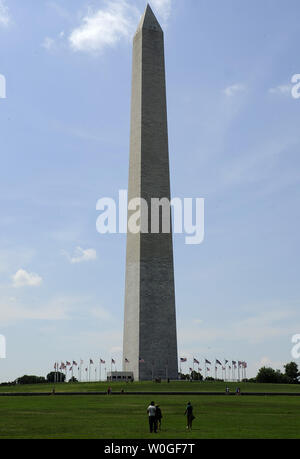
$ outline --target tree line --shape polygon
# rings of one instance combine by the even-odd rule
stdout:
[[[264,383],[295,384],[300,384],[300,374],[298,366],[295,362],[291,362],[284,365],[284,372],[269,367],[265,367],[260,368],[255,378],[243,379],[242,382]],[[25,375],[16,379],[15,381],[1,383],[0,386],[5,386],[33,384],[38,384],[60,382],[65,382],[66,378],[65,374],[61,372],[57,372],[51,371],[46,377],[31,375]],[[182,380],[203,381],[204,379],[201,373],[193,371],[189,374],[179,373],[179,379]],[[214,377],[207,377],[204,381],[215,381]],[[78,382],[78,380],[74,377],[69,380],[69,382]],[[218,381],[223,381],[222,379],[218,379]]]

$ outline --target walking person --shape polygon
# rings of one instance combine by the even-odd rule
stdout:
[[[161,422],[163,415],[162,417],[162,413],[159,405],[157,403],[156,408],[156,424],[159,431],[161,431]]]
[[[153,400],[147,409],[147,411],[149,419],[149,423],[150,433],[157,433],[157,428],[156,413],[156,409],[154,401]]]
[[[193,408],[191,404],[191,402],[188,402],[186,409],[185,414],[187,418],[187,427],[185,427],[189,430],[192,430],[192,423],[195,418],[193,414]]]

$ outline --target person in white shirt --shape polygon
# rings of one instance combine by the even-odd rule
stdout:
[[[147,409],[148,417],[149,417],[149,421],[150,433],[157,433],[157,424],[156,413],[156,409],[154,401],[153,400]]]

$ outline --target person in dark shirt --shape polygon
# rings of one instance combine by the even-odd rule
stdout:
[[[188,402],[186,409],[185,414],[187,417],[187,427],[185,427],[189,430],[192,430],[192,423],[195,418],[193,414],[193,408],[191,404],[191,402]]]
[[[161,432],[161,422],[163,415],[162,417],[162,413],[159,405],[156,405],[156,413],[155,413],[157,425],[158,428]]]

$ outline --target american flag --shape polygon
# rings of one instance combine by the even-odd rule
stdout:
[[[190,372],[192,372],[194,370],[191,368],[189,368]]]
[[[145,363],[144,359],[140,358],[139,361],[139,363]]]
[[[228,362],[228,360],[225,360],[225,366]]]
[[[100,364],[105,364],[105,360],[104,360],[100,358]]]
[[[222,363],[217,359],[216,360],[216,364],[221,365],[222,367]]]
[[[90,364],[93,364],[93,360],[91,358],[90,360]]]
[[[212,365],[211,364],[211,362],[206,359],[205,358],[205,363],[208,364]]]
[[[66,362],[66,366],[71,366],[71,363],[67,361]]]
[[[193,360],[194,363],[199,364],[200,363],[195,357]]]
[[[187,358],[180,358],[180,362],[185,363],[183,362],[187,362]]]
[[[69,369],[69,371],[72,371],[73,369],[72,365]]]
[[[73,365],[76,366],[77,366],[77,362],[73,360]]]
[[[125,363],[129,363],[129,361],[126,357],[125,359]]]
[[[236,365],[236,361],[232,361],[232,365]]]
[[[210,368],[207,367],[207,371],[210,371]]]
[[[115,360],[113,359],[111,359],[111,363],[114,364],[115,364]]]

